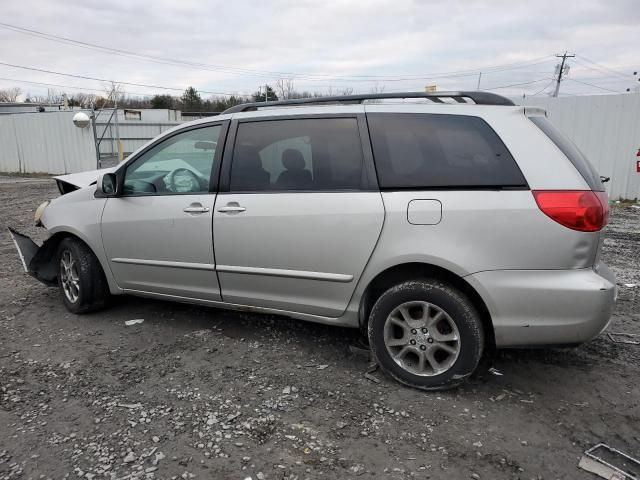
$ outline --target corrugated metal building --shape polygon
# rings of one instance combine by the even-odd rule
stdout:
[[[33,113],[55,111],[59,111],[64,109],[63,104],[35,103],[31,102],[0,102],[0,115],[4,114],[21,113]]]

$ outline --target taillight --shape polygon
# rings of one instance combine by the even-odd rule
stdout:
[[[552,219],[565,227],[578,231],[589,232],[600,231],[608,222],[608,200],[606,192],[580,191],[533,191],[534,198],[540,210]]]

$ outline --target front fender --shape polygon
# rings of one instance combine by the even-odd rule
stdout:
[[[97,258],[103,270],[112,294],[122,293],[113,276],[102,244],[100,223],[106,199],[99,199],[94,197],[95,188],[82,188],[52,200],[44,210],[41,217],[41,222],[51,235],[40,247],[29,238],[13,230],[12,237],[23,257],[23,265],[28,273],[44,283],[49,284],[56,282],[57,272],[55,257],[60,240],[68,235],[76,237],[85,243]],[[27,261],[25,255],[32,258]]]

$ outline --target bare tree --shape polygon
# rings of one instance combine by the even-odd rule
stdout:
[[[275,83],[275,88],[279,98],[282,99],[287,99],[294,98],[291,96],[295,93],[293,78],[279,78]]]
[[[353,87],[344,87],[339,91],[339,95],[345,96],[350,95],[351,95],[355,92],[354,91]]]
[[[65,96],[64,92],[55,90],[56,89],[48,89],[47,92],[47,97],[46,102],[52,104],[60,104],[64,103],[64,96]]]
[[[384,83],[381,84],[377,82],[371,87],[370,92],[371,93],[375,94],[378,93],[384,93],[386,87]]]
[[[17,87],[12,88],[0,90],[0,102],[10,102],[12,103],[17,102],[19,96],[21,95],[22,91],[21,89]]]
[[[78,106],[84,107],[88,107],[95,103],[97,95],[93,94],[89,94],[80,92],[72,97]]]
[[[107,102],[112,101],[114,106],[118,104],[118,101],[122,98],[124,94],[123,89],[121,85],[115,82],[109,82],[111,83],[103,87],[105,92],[107,96]]]
[[[25,102],[30,103],[46,103],[47,101],[47,97],[42,95],[35,95],[28,93],[27,93],[25,97]]]

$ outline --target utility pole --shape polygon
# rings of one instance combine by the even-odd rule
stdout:
[[[268,84],[265,84],[265,103],[268,102]]]
[[[477,88],[476,90],[480,91],[480,86],[481,82],[482,72],[479,72],[478,80],[477,84]]]
[[[557,97],[559,93],[560,84],[563,76],[565,63],[567,58],[571,58],[575,57],[575,54],[568,54],[566,50],[562,55],[558,54],[554,56],[562,59],[558,72],[555,90],[552,96]]]

